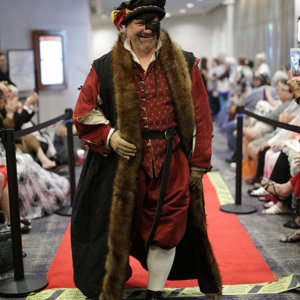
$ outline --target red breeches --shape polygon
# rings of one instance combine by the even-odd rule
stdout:
[[[185,155],[181,149],[177,147],[172,154],[168,181],[159,225],[153,240],[153,244],[164,249],[170,249],[178,245],[185,232],[190,195],[189,190],[189,181],[190,173],[188,163]],[[158,178],[150,178],[142,168],[139,175],[138,190],[136,202],[137,213],[139,217],[138,224],[142,238],[146,242],[150,234],[156,211],[157,203],[159,197],[161,178],[161,172]]]

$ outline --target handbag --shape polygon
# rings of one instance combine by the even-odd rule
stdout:
[[[2,273],[13,268],[12,246],[11,229],[7,222],[7,216],[5,212],[1,211],[0,212],[4,219],[4,223],[0,223],[0,273]]]

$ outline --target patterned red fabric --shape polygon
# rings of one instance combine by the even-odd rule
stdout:
[[[141,122],[143,130],[158,131],[162,132],[168,129],[176,126],[173,103],[170,95],[170,91],[166,80],[158,63],[152,62],[149,66],[147,72],[144,72],[141,66],[137,64],[136,73],[137,94],[140,100],[140,108]],[[144,150],[143,165],[147,173],[151,178],[158,177],[165,160],[166,146],[166,139],[144,139]],[[175,145],[178,144],[178,137],[175,142]],[[156,89],[155,86],[155,75],[156,77]]]
[[[291,183],[294,189],[294,192],[298,199],[300,199],[300,169],[290,180]]]

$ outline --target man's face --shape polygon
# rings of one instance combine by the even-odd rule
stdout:
[[[293,94],[290,89],[288,85],[281,83],[283,82],[278,82],[276,89],[279,99],[284,102],[292,99],[293,98]]]
[[[126,30],[129,39],[132,45],[133,49],[138,49],[144,52],[147,52],[151,50],[156,48],[159,33],[154,29],[159,27],[160,22],[159,18],[155,17],[149,20],[145,20],[142,15],[140,18],[134,20],[127,25]]]
[[[7,65],[7,61],[5,56],[4,55],[0,55],[0,71],[6,71]]]

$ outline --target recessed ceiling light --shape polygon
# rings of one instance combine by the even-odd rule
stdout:
[[[185,14],[186,13],[186,9],[179,9],[179,11],[181,14]]]
[[[187,3],[186,6],[188,8],[193,8],[194,7],[194,3]]]

